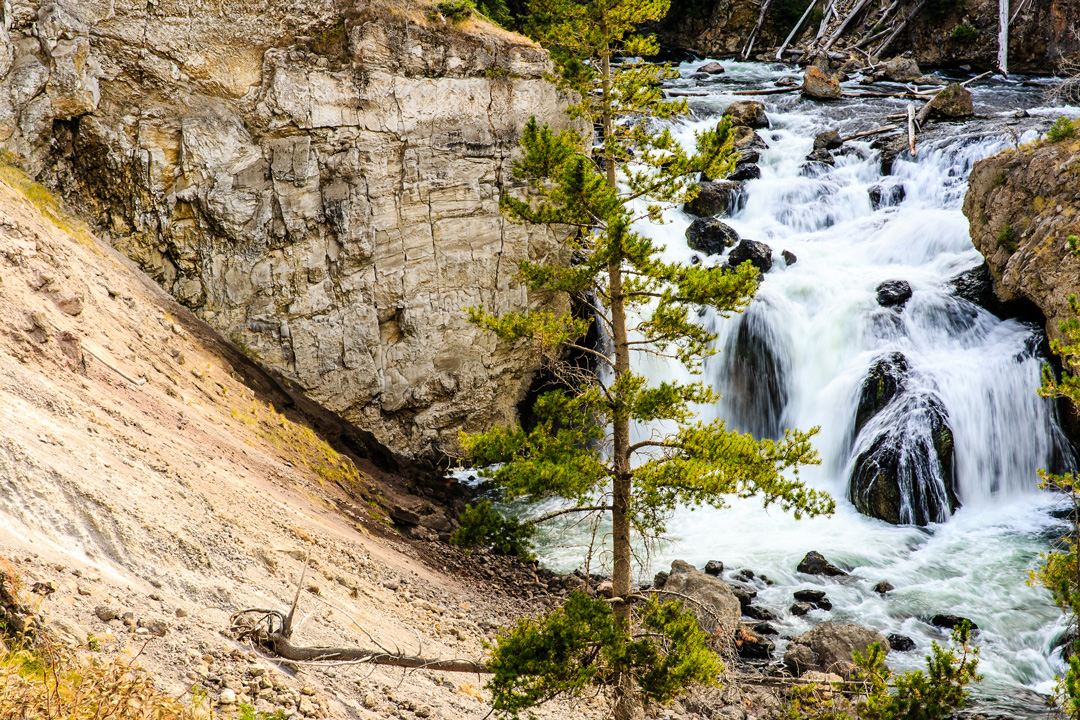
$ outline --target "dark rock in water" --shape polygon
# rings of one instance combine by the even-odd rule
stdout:
[[[994,282],[988,263],[984,262],[977,267],[959,274],[949,281],[954,295],[982,308],[1003,319],[1018,319],[1031,322],[1040,326],[1045,325],[1045,319],[1039,309],[1032,303],[1024,298],[1006,302],[1001,299],[994,290]]]
[[[827,576],[847,576],[848,574],[825,559],[821,554],[816,551],[809,551],[796,568],[798,572],[812,575]]]
[[[696,255],[691,256],[690,260],[690,264],[693,265],[697,265],[701,263],[701,259],[700,256]]]
[[[915,650],[916,646],[913,640],[905,635],[895,634],[886,635],[892,650],[899,652],[907,652]]]
[[[830,166],[835,165],[835,160],[829,151],[822,149],[816,149],[807,155],[805,159],[809,162],[815,162]]]
[[[721,74],[725,72],[724,67],[718,62],[712,61],[697,68],[696,72],[711,75]]]
[[[853,504],[861,513],[894,524],[925,525],[946,520],[960,505],[954,491],[954,441],[946,410],[939,400],[932,395],[903,393],[885,409],[895,421],[882,423],[880,433],[857,457],[852,472],[849,491]]]
[[[801,83],[798,77],[788,75],[790,76],[783,76],[775,80],[775,85],[779,87],[796,87]]]
[[[907,149],[908,145],[907,140],[905,135],[896,135],[894,136],[886,136],[875,139],[871,144],[871,147],[880,151],[880,165],[882,175],[890,175],[895,160],[900,153]]]
[[[749,261],[762,273],[766,273],[772,268],[772,250],[767,244],[757,241],[744,239],[730,251],[726,264],[731,267],[737,267],[743,263]]]
[[[719,254],[725,249],[734,245],[739,242],[740,238],[735,230],[714,217],[695,219],[685,232],[688,246],[693,250],[709,255]]]
[[[873,589],[876,593],[883,595],[895,589],[895,588],[889,581],[883,580],[876,584]]]
[[[742,125],[754,129],[770,127],[763,103],[756,101],[737,101],[732,103],[724,110],[723,115],[731,118],[732,125]]]
[[[724,568],[723,562],[715,560],[709,560],[704,567],[704,572],[709,575],[718,576],[723,572]]]
[[[739,601],[740,605],[745,612],[745,608],[751,605],[757,594],[753,589],[738,585],[729,585],[732,592]]]
[[[814,608],[810,603],[802,602],[796,602],[790,607],[790,611],[793,615],[800,616],[805,616]]]
[[[930,624],[941,628],[952,629],[956,629],[965,621],[969,623],[972,631],[979,630],[978,625],[966,618],[950,614],[939,614],[934,616],[929,620]]]
[[[781,254],[787,266],[794,265],[797,261],[797,256],[789,250],[783,250]]]
[[[892,184],[887,187],[881,184],[877,184],[869,188],[868,192],[872,207],[875,211],[884,207],[894,207],[900,204],[906,198],[906,190],[902,184]]]
[[[771,324],[766,307],[767,302],[759,299],[739,318],[737,330],[731,334],[721,354],[720,389],[730,411],[733,426],[760,438],[778,438],[783,436],[781,417],[789,397],[789,371],[791,360],[782,338]],[[738,261],[737,248],[732,251]],[[729,255],[728,266],[733,263]]]
[[[819,133],[815,138],[813,148],[815,151],[824,150],[832,150],[840,148],[843,143],[841,137],[836,130]]]
[[[762,622],[753,626],[753,629],[758,633],[762,635],[778,635],[779,631],[769,622]]]
[[[750,164],[756,164],[760,159],[760,153],[756,148],[746,147],[736,152],[736,165],[739,166]]]
[[[759,621],[772,621],[777,619],[774,613],[766,609],[751,605],[750,605],[743,608],[743,615]]]
[[[813,603],[820,601],[826,598],[826,592],[821,590],[809,589],[805,589],[794,592],[793,596],[796,600]]]
[[[719,180],[717,181],[705,181],[698,183],[698,196],[684,206],[684,210],[689,214],[700,217],[707,217],[730,212],[735,208],[737,199],[741,188],[741,183],[728,180]]]
[[[696,72],[688,76],[692,79],[700,81],[705,81],[712,80],[713,76],[709,74],[700,72]]]
[[[738,655],[745,659],[751,659],[768,660],[776,646],[771,641],[759,634],[751,628],[742,625],[736,635],[735,642]]]
[[[917,82],[921,79],[923,74],[917,63],[914,59],[900,56],[887,60],[879,72],[883,78],[892,82],[901,83]]]
[[[874,362],[862,384],[855,419],[854,432],[856,436],[871,418],[886,407],[896,396],[904,390],[909,369],[908,361],[902,353],[895,352],[880,358]]]
[[[732,140],[732,146],[734,150],[740,151],[745,149],[762,150],[769,148],[765,142],[752,128],[744,126],[735,126],[731,128]]]
[[[796,637],[789,645],[783,660],[788,670],[797,676],[811,670],[834,672],[846,677],[853,667],[852,655],[855,649],[864,655],[869,646],[875,642],[879,643],[887,654],[890,650],[889,641],[880,633],[854,624],[839,625],[829,621]]]
[[[758,179],[761,177],[761,172],[759,167],[751,162],[737,165],[735,171],[728,175],[728,181],[742,181]]]
[[[748,569],[742,569],[737,573],[736,577],[744,582],[748,582],[755,579],[756,575],[752,570]]]
[[[907,281],[901,280],[891,280],[880,283],[876,290],[877,303],[884,307],[902,307],[912,297],[912,290],[910,285]]]
[[[653,587],[657,589],[662,589],[667,580],[670,574],[664,571],[659,571],[654,577],[653,583]]]

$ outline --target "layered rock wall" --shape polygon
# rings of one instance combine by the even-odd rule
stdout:
[[[459,428],[476,429],[509,420],[535,362],[522,348],[499,348],[492,337],[466,324],[463,308],[477,304],[499,312],[558,300],[533,296],[514,278],[518,260],[563,257],[553,234],[507,223],[497,210],[500,193],[512,184],[510,169],[520,130],[530,115],[562,125],[564,101],[542,75],[551,68],[546,53],[523,38],[471,21],[457,25],[431,21],[419,10],[330,0],[222,0],[218,2],[107,0],[0,0],[0,146],[23,157],[30,172],[84,205],[113,242],[176,297],[248,352],[297,382],[313,399],[358,425],[404,457],[438,457],[454,450]]]

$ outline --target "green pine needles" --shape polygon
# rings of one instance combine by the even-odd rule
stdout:
[[[506,343],[532,348],[564,386],[541,396],[534,409],[536,426],[500,428],[460,438],[465,451],[506,498],[535,502],[558,497],[570,504],[562,513],[611,514],[612,625],[601,643],[573,642],[575,664],[522,665],[534,652],[599,620],[576,603],[506,637],[495,651],[502,668],[492,684],[496,708],[511,715],[557,694],[578,692],[594,680],[614,688],[614,718],[633,718],[643,700],[666,700],[686,684],[716,676],[699,668],[708,651],[694,638],[675,632],[693,621],[672,605],[669,619],[639,637],[638,630],[660,611],[650,606],[636,614],[631,589],[632,538],[661,538],[676,506],[724,506],[725,496],[757,497],[800,515],[832,512],[832,499],[797,482],[798,467],[820,461],[809,440],[815,431],[788,431],[782,441],[759,440],[726,427],[722,421],[697,421],[694,405],[716,403],[717,395],[702,382],[650,382],[633,368],[632,358],[657,355],[677,360],[696,375],[716,336],[692,319],[700,306],[711,306],[723,317],[745,309],[756,291],[759,273],[747,262],[735,270],[664,262],[660,247],[635,229],[640,221],[662,222],[664,209],[694,198],[698,174],[722,178],[735,166],[730,123],[698,134],[691,152],[655,122],[685,114],[686,103],[665,101],[660,82],[674,71],[632,59],[656,54],[656,40],[636,35],[636,26],[665,16],[668,0],[533,0],[529,33],[549,47],[558,69],[557,83],[580,100],[568,113],[578,129],[556,131],[533,120],[523,129],[522,156],[513,169],[519,188],[501,197],[502,212],[516,222],[547,226],[568,243],[573,259],[567,266],[523,261],[517,275],[532,292],[568,294],[581,307],[593,307],[606,349],[581,345],[589,323],[571,315],[527,311],[494,316],[482,308],[469,309],[470,319]],[[567,348],[591,360],[592,369],[563,361]],[[694,670],[677,670],[692,656]]]
[[[1073,638],[1080,624],[1080,476],[1073,473],[1057,476],[1040,469],[1041,486],[1061,492],[1072,504],[1070,533],[1062,538],[1054,550],[1044,555],[1040,567],[1031,573],[1031,582],[1043,585],[1050,591],[1054,601],[1067,616]],[[1080,378],[1075,374],[1080,366],[1080,302],[1075,295],[1070,295],[1068,299],[1073,316],[1059,325],[1063,338],[1050,340],[1051,351],[1062,358],[1064,368],[1059,380],[1048,363],[1043,369],[1043,381],[1038,393],[1044,397],[1065,398],[1080,410]],[[1058,676],[1058,698],[1067,717],[1073,720],[1080,720],[1080,639],[1073,639],[1072,652],[1066,653],[1068,666],[1064,677]]]

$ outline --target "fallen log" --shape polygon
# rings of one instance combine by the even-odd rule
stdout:
[[[903,31],[910,19],[914,17],[925,5],[927,0],[921,0],[904,18],[895,28],[889,36],[872,54],[880,57],[885,50],[894,42],[897,36]]]
[[[708,96],[709,93],[702,91],[693,91],[671,90],[665,90],[664,93],[668,96],[678,97],[689,96],[701,97]]]
[[[796,86],[792,87],[773,88],[758,90],[736,91],[732,91],[731,94],[751,96],[752,95],[769,95],[796,92],[800,91],[801,87]]]
[[[893,125],[889,125],[871,130],[859,132],[849,136],[842,137],[840,141],[844,142],[887,132],[895,131],[899,129],[899,126]]]
[[[764,20],[772,0],[765,0],[763,4],[757,21],[749,36],[741,56],[744,61],[748,58],[753,47],[754,42]]]
[[[914,105],[909,103],[906,110],[907,118],[907,127],[909,150],[911,156],[914,157],[916,155],[915,144],[915,112]]]
[[[829,49],[841,35],[854,18],[865,6],[868,0],[859,0],[854,7],[846,16],[840,25],[831,35],[829,39],[822,49],[827,52]]]
[[[782,56],[790,43],[809,16],[812,10],[816,5],[819,0],[812,0],[807,7],[800,19],[792,29],[778,50],[775,57],[777,61],[781,60]]]
[[[417,656],[407,656],[360,648],[328,647],[305,647],[294,645],[290,640],[279,633],[270,633],[266,639],[266,647],[282,658],[297,662],[359,662],[407,668],[483,674],[491,672],[484,663],[460,659],[446,660],[429,659]]]
[[[986,78],[990,76],[995,73],[992,71],[988,71],[960,83],[962,87],[966,87],[969,85]]]

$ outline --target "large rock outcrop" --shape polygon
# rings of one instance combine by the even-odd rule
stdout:
[[[561,258],[561,245],[546,231],[507,223],[498,212],[498,196],[512,185],[510,168],[521,127],[534,113],[542,123],[563,124],[562,99],[542,75],[551,68],[546,53],[525,39],[473,21],[444,24],[388,6],[319,0],[195,3],[177,0],[11,0],[0,4],[0,147],[22,155],[31,173],[80,202],[117,246],[183,303],[261,361],[294,381],[313,399],[367,430],[402,456],[437,457],[454,450],[458,429],[477,429],[510,419],[536,362],[524,348],[499,347],[493,337],[466,324],[464,307],[481,305],[499,312],[557,300],[533,296],[514,277],[520,259]]]
[[[1046,317],[1046,331],[1052,337],[1061,339],[1059,324],[1072,316],[1067,296],[1080,292],[1080,258],[1069,247],[1068,236],[1080,236],[1080,138],[1069,138],[1057,143],[1042,143],[1016,150],[1009,150],[974,164],[963,209],[968,219],[972,241],[987,261],[997,295],[1006,302],[1024,300],[1034,303]]]

